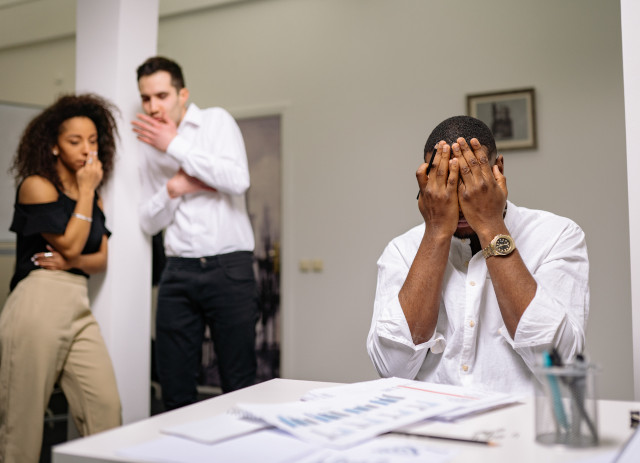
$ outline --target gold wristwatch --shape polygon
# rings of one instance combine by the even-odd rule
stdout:
[[[505,256],[511,254],[515,249],[515,242],[511,236],[502,234],[497,234],[492,240],[488,246],[481,251],[485,259],[492,256]]]

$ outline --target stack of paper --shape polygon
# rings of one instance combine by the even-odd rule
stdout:
[[[235,411],[238,415],[261,420],[310,443],[333,448],[346,448],[406,425],[419,422],[428,418],[454,419],[511,402],[515,399],[505,394],[480,392],[462,388],[394,378],[389,378],[312,391],[303,397],[304,401],[281,404],[237,404]]]
[[[205,420],[194,421],[179,425],[166,428],[161,431],[164,433],[193,440],[194,441],[207,444],[211,444],[236,437],[270,427],[266,422],[259,420],[244,419],[230,414],[221,414]]]
[[[153,462],[248,461],[255,459],[265,463],[282,463],[293,461],[316,463],[376,461],[385,462],[392,456],[393,462],[428,461],[446,462],[454,453],[430,447],[423,442],[388,436],[372,441],[373,437],[427,419],[444,419],[449,420],[517,401],[517,398],[503,394],[481,392],[462,388],[395,378],[383,379],[314,390],[305,395],[302,401],[274,404],[239,404],[226,414],[163,429],[167,436],[142,444],[130,447],[120,452],[122,456]]]

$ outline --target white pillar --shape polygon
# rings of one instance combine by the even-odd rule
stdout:
[[[76,93],[94,92],[110,100],[119,108],[118,123],[120,135],[114,172],[102,192],[108,227],[113,233],[109,241],[108,269],[106,274],[89,279],[93,311],[99,323],[113,362],[122,403],[124,423],[129,423],[149,416],[150,384],[151,251],[149,238],[139,228],[137,209],[139,195],[138,146],[130,124],[140,106],[135,69],[147,58],[156,54],[158,22],[158,0],[77,0],[76,64]]]
[[[621,0],[621,20],[624,86],[628,189],[631,278],[632,322],[633,345],[634,385],[635,400],[640,400],[640,240],[640,205],[638,201],[640,194],[640,183],[637,178],[640,173],[640,146],[638,142],[638,130],[640,126],[640,73],[640,31],[637,26],[640,22],[640,3],[636,0]],[[606,129],[603,128],[603,142],[606,143]]]

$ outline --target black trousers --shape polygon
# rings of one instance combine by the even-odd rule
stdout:
[[[168,257],[159,285],[156,325],[156,364],[165,407],[168,411],[197,401],[197,384],[205,327],[209,326],[218,362],[223,392],[228,392],[254,384],[256,372],[255,327],[258,317],[258,304],[257,287],[253,270],[253,256],[251,252],[240,251],[227,254],[198,258]]]

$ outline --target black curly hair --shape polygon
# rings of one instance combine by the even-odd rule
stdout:
[[[12,172],[17,184],[30,175],[38,175],[48,179],[57,187],[61,189],[62,185],[56,169],[56,158],[52,154],[52,149],[57,143],[61,128],[64,122],[75,117],[86,117],[92,120],[96,127],[98,135],[98,158],[102,162],[103,174],[102,183],[108,179],[113,169],[115,155],[116,141],[118,134],[116,121],[113,115],[116,109],[113,104],[101,97],[94,94],[83,94],[79,95],[64,95],[32,120],[24,130],[10,172]]]
[[[462,137],[469,143],[472,138],[476,138],[480,143],[488,148],[488,155],[490,159],[497,153],[495,141],[492,133],[488,126],[480,120],[469,116],[462,115],[451,117],[443,121],[435,127],[429,136],[424,148],[424,158],[426,163],[427,155],[432,153],[436,144],[440,141],[443,140],[450,145],[456,142],[457,138]]]

